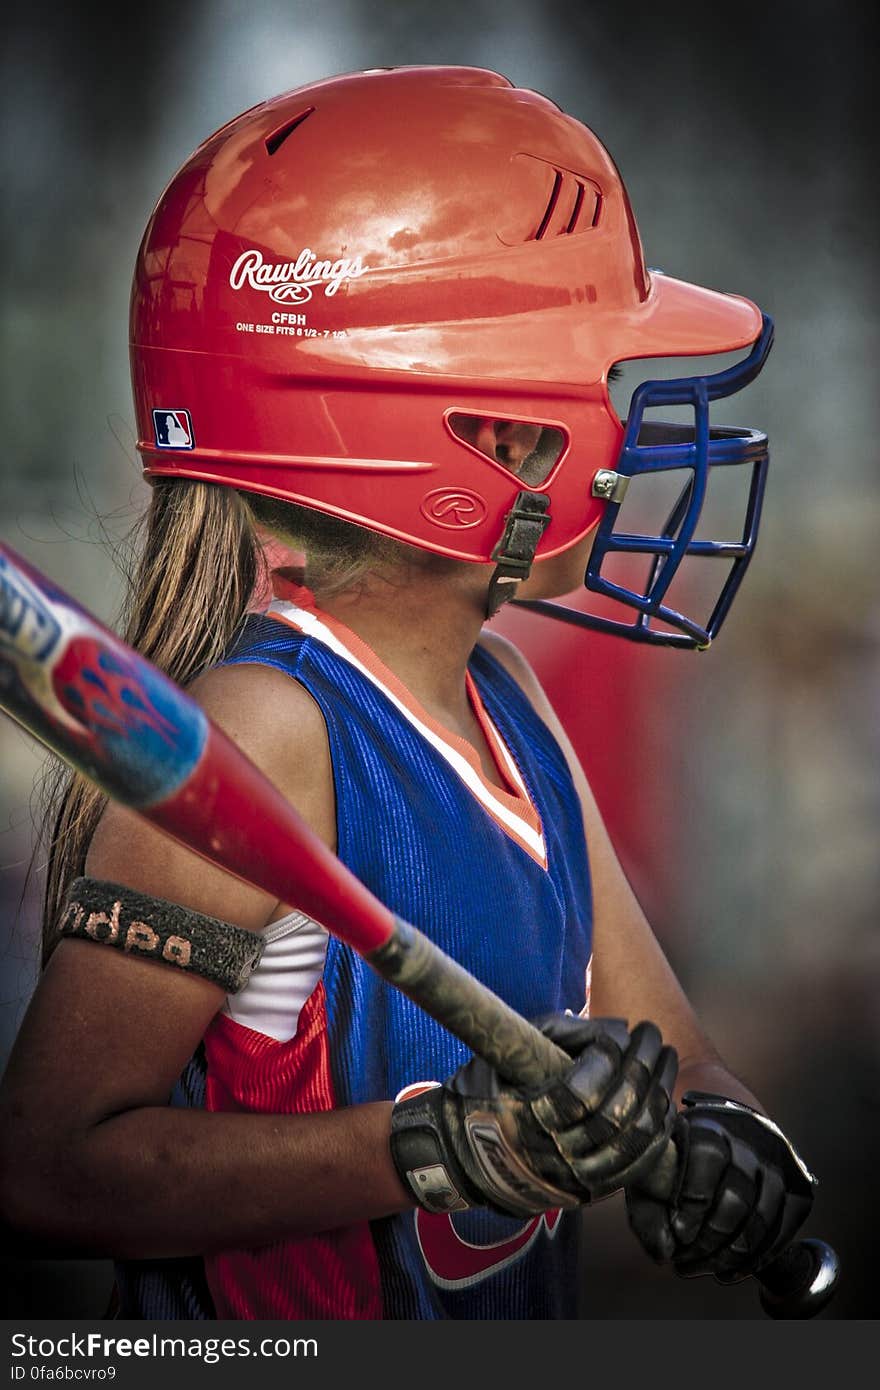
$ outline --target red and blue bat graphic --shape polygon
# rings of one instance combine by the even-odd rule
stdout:
[[[9,548],[0,543],[0,705],[40,741],[112,796],[130,807],[196,853],[312,916],[355,950],[388,982],[400,989],[513,1084],[533,1084],[568,1069],[572,1059],[411,925],[394,916],[330,851],[266,777],[210,719],[189,695]],[[837,1255],[822,1241],[796,1241],[759,1275],[764,1309],[775,1318],[813,1317],[829,1300],[838,1277]],[[670,1189],[678,1158],[671,1141],[650,1183],[661,1197]]]
[[[134,665],[125,649],[108,647],[107,636],[85,613],[46,582],[34,583],[35,573],[20,559],[14,564],[0,552],[0,652],[4,658],[1,679],[9,708],[31,706],[30,727],[42,740],[64,756],[71,745],[77,748],[83,771],[112,795],[125,799],[135,786],[144,803],[162,797],[176,780],[185,780],[198,761],[205,740],[206,720],[197,707],[183,708],[159,673]],[[28,686],[39,672],[42,676],[43,697],[35,704]],[[23,663],[27,664],[30,679],[25,678]]]

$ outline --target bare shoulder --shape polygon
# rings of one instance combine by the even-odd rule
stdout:
[[[304,686],[280,669],[257,662],[247,662],[212,668],[196,679],[189,688],[189,692],[211,718],[260,766],[276,781],[311,764],[322,743],[327,744],[326,726],[319,707]]]
[[[245,662],[213,668],[193,682],[189,692],[207,713],[286,796],[317,833],[335,848],[335,809],[332,804],[332,769],[326,723],[321,709],[305,686],[285,672],[260,662]]]
[[[255,662],[213,668],[193,682],[189,691],[207,714],[268,777],[325,843],[335,849],[335,804],[332,770],[326,727],[321,710],[303,686],[282,671]],[[123,806],[111,803],[107,807],[90,845],[86,868],[90,876],[116,881],[258,931],[281,914],[286,906],[182,848]]]
[[[485,627],[481,631],[477,644],[486,650],[498,660],[519,683],[525,684],[530,681],[537,685],[537,677],[524,655],[513,642],[499,633]]]

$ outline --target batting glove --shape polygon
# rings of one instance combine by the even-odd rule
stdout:
[[[669,1138],[675,1114],[671,1096],[677,1072],[677,1057],[652,1023],[641,1022],[630,1033],[622,1020],[552,1015],[535,1025],[573,1057],[569,1072],[535,1087],[511,1087],[481,1058],[475,1056],[444,1083],[396,1103],[392,1116],[391,1154],[405,1185],[426,1209],[437,1213],[480,1204],[505,1214],[529,1215],[557,1208],[577,1206],[610,1194],[651,1168]]]
[[[713,1273],[720,1282],[733,1283],[759,1270],[787,1246],[810,1212],[816,1181],[786,1136],[768,1118],[744,1104],[709,1093],[686,1092],[672,1133],[679,1160],[674,1188],[667,1200],[660,1200],[635,1186],[627,1189],[626,1202],[631,1227],[649,1254],[658,1262],[671,1262],[677,1274],[684,1277]]]

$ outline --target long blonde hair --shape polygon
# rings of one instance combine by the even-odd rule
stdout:
[[[128,568],[128,588],[118,629],[125,640],[184,688],[222,659],[244,621],[258,585],[265,581],[265,553],[258,527],[263,527],[306,555],[304,582],[325,595],[356,584],[376,564],[433,563],[437,558],[351,524],[290,503],[239,492],[228,486],[181,479],[156,479],[148,508],[129,541],[137,557]],[[107,797],[87,779],[54,761],[44,777],[42,843],[48,858],[43,910],[43,965],[57,942],[56,927],[70,882],[83,872],[88,849]]]

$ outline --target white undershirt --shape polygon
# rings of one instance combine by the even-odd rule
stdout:
[[[294,911],[271,925],[262,933],[264,948],[260,963],[241,992],[227,997],[225,1012],[238,1024],[271,1037],[285,1043],[295,1035],[301,1009],[314,990],[323,973],[328,939],[328,933],[322,926],[302,912]]]

